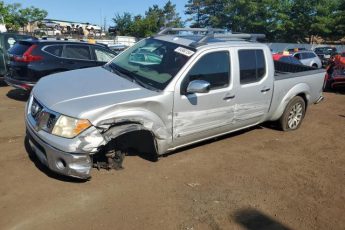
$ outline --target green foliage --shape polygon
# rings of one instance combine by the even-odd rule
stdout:
[[[2,1],[0,1],[0,14],[4,19],[7,29],[12,31],[16,31],[21,27],[23,27],[29,23],[35,21],[44,19],[47,15],[47,11],[43,10],[40,9],[32,6],[28,8],[23,8],[22,9],[21,4],[17,3],[10,4],[6,4]]]
[[[246,0],[188,0],[185,13],[191,17],[186,20],[190,22],[192,27],[212,27],[225,28],[235,32],[258,33],[265,33],[269,41],[305,42],[313,36],[318,36],[327,39],[334,39],[345,36],[345,0],[270,0],[260,0],[256,1]]]
[[[138,37],[147,37],[159,31],[163,27],[181,27],[183,24],[179,15],[176,11],[176,5],[169,0],[161,9],[158,5],[154,5],[147,10],[144,16],[138,15],[133,17],[130,13],[125,13],[122,15],[117,14],[113,19],[114,24],[115,23],[118,35],[126,35]]]

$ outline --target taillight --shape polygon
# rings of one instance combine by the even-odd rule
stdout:
[[[29,62],[39,61],[43,59],[43,57],[38,55],[32,55],[33,50],[37,47],[37,45],[33,45],[29,47],[21,57],[16,57],[15,55],[14,59],[15,61],[20,62],[31,63]]]

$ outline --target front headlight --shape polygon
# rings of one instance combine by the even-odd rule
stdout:
[[[53,131],[52,129],[52,134],[63,137],[68,138],[72,138],[76,136],[91,126],[91,124],[88,120],[84,119],[77,119],[70,117],[62,115],[60,115],[54,126]]]

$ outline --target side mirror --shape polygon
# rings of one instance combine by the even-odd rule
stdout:
[[[186,92],[189,93],[208,93],[210,90],[210,83],[206,81],[202,80],[192,80],[188,85]]]

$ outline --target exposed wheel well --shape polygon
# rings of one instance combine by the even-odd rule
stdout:
[[[145,130],[136,130],[138,131],[133,131],[123,134],[119,136],[114,139],[116,147],[130,154],[134,153],[139,155],[144,158],[152,161],[156,161],[158,157],[154,135],[149,131]]]

